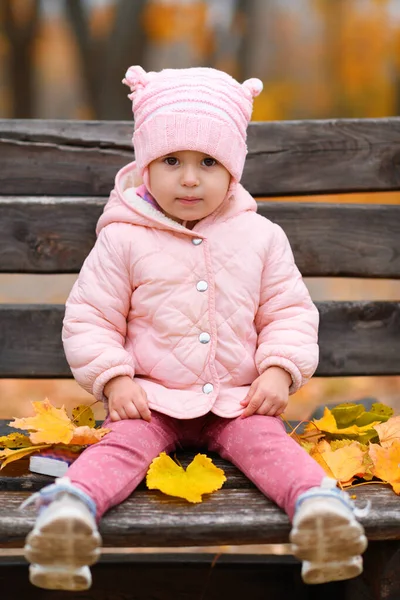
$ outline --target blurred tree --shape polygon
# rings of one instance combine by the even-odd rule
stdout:
[[[34,97],[33,93],[34,79],[33,50],[39,24],[40,0],[0,0],[0,16],[5,34],[8,41],[7,68],[10,85],[12,114],[12,118],[32,118],[34,114]]]
[[[158,70],[169,67],[180,68],[207,64],[210,53],[210,31],[208,19],[208,2],[204,0],[148,0],[143,14],[143,25],[148,39],[148,43],[145,60],[145,64],[151,65],[151,70]]]
[[[318,12],[322,21],[324,34],[322,51],[325,58],[325,84],[329,89],[330,104],[329,109],[330,115],[336,117],[378,117],[391,115],[396,113],[395,98],[394,75],[396,68],[396,56],[394,50],[394,42],[399,26],[391,21],[389,9],[390,0],[365,0],[361,2],[353,0],[313,0],[313,6]]]
[[[142,24],[142,12],[147,0],[119,0],[113,7],[113,15],[109,22],[109,29],[105,28],[97,32],[91,31],[89,15],[83,0],[66,0],[66,11],[77,42],[80,58],[80,65],[88,99],[95,119],[118,119],[131,117],[130,105],[126,100],[126,91],[123,86],[116,85],[117,79],[122,79],[128,67],[133,64],[142,64],[144,55],[146,39]]]
[[[281,0],[239,0],[237,8],[242,24],[242,42],[239,52],[239,65],[240,79],[244,80],[250,77],[258,77],[264,82],[264,89],[255,102],[253,116],[253,120],[276,120],[288,118],[296,101],[296,84],[291,66],[293,59],[290,52],[296,38],[293,39],[293,18],[283,5]]]

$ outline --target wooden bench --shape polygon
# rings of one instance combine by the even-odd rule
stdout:
[[[300,580],[300,564],[290,556],[234,555],[159,553],[138,554],[133,548],[287,543],[290,527],[286,515],[260,494],[251,483],[232,466],[217,458],[229,477],[223,488],[196,506],[141,487],[126,502],[109,512],[100,525],[105,549],[103,560],[93,568],[94,582],[91,591],[75,594],[75,598],[105,600],[150,599],[198,600],[246,598],[256,600],[333,598],[394,600],[400,597],[400,498],[384,486],[370,485],[356,489],[358,502],[372,501],[370,514],[362,520],[370,542],[365,557],[365,573],[357,579],[319,586],[305,586]],[[94,229],[118,169],[132,159],[130,122],[3,121],[0,127],[0,273],[77,273],[95,240]],[[400,189],[400,118],[376,120],[361,120],[255,123],[249,127],[249,152],[243,182],[253,196],[299,195]],[[259,204],[260,213],[282,225],[290,239],[299,268],[304,276],[323,277],[400,278],[400,205],[372,205],[272,202]],[[318,304],[321,314],[319,376],[368,375],[400,374],[400,302],[371,301],[343,302],[326,301]],[[7,305],[0,305],[0,378],[70,378],[60,339],[63,305]],[[72,597],[65,592],[44,592],[28,584],[27,566],[19,550],[34,521],[34,511],[17,510],[23,499],[52,480],[48,477],[29,474],[14,466],[0,472],[0,546],[4,549],[0,573],[0,587],[4,600],[46,598],[53,600]],[[178,457],[185,465],[192,456],[186,452]]]

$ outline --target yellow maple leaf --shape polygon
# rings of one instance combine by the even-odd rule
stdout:
[[[46,444],[63,443],[68,444],[72,439],[74,427],[64,408],[58,409],[51,405],[52,404],[46,399],[42,402],[31,402],[37,415],[30,417],[16,419],[8,425],[16,428],[31,431],[29,438],[33,444],[48,443]]]
[[[94,428],[96,424],[93,411],[90,406],[83,405],[79,405],[74,407],[72,411],[72,420],[74,424],[78,427],[85,426],[92,428]]]
[[[340,482],[343,486],[350,485],[356,476],[363,476],[367,468],[364,459],[365,451],[358,442],[352,441],[334,450],[327,441],[323,440],[311,451],[311,455],[324,469],[327,474]]]
[[[400,416],[396,416],[391,418],[386,422],[375,426],[375,429],[378,433],[380,443],[382,447],[390,447],[395,440],[400,440]]]
[[[20,448],[15,450],[6,448],[5,450],[0,451],[0,458],[1,462],[0,471],[8,464],[12,462],[20,459],[33,453],[45,448],[49,448],[51,446],[48,444],[41,445],[33,446],[26,448]]]
[[[104,435],[110,431],[110,429],[103,428],[95,429],[91,427],[87,426],[81,426],[74,429],[72,439],[71,437],[70,444],[73,445],[90,445],[96,443],[101,440]]]
[[[197,503],[202,501],[202,494],[208,494],[221,488],[226,479],[223,470],[215,466],[210,458],[203,454],[197,454],[186,470],[175,462],[164,452],[152,461],[146,477],[146,484],[149,489],[158,489],[164,493],[173,496],[183,498],[193,503]]]
[[[369,449],[369,455],[373,462],[372,472],[375,476],[391,485],[396,494],[400,494],[400,470],[399,466],[400,462],[400,440],[394,440],[389,447],[383,447],[378,444],[370,444]]]

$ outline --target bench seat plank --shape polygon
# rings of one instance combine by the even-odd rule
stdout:
[[[314,121],[251,122],[248,129],[248,155],[243,176],[243,184],[254,195],[267,195],[314,194],[359,191],[395,190],[400,188],[400,173],[397,165],[400,148],[400,118],[393,117],[388,119],[337,119]],[[33,189],[37,194],[76,195],[107,194],[118,169],[134,158],[131,142],[133,123],[129,121],[112,121],[96,122],[53,120],[0,120],[0,188],[3,194],[31,194]]]
[[[400,205],[315,204],[311,203],[258,202],[258,212],[282,226],[290,240],[298,267],[304,276],[386,278],[400,278]],[[99,197],[34,197],[2,196],[0,200],[0,273],[77,273],[95,241],[95,226],[107,199]]]
[[[320,346],[320,362],[316,373],[320,376],[371,375],[395,375],[399,373],[400,340],[400,302],[328,302],[317,302],[321,317],[321,323],[319,336]],[[64,305],[12,305],[2,304],[0,308],[0,377],[20,377],[53,378],[70,377],[71,373],[64,356],[61,339],[61,333]]]
[[[107,513],[101,522],[100,529],[105,547],[166,547],[287,543],[290,526],[287,516],[255,488],[243,489],[223,489],[205,498],[201,504],[191,504],[183,500],[166,496],[157,491],[138,490],[127,500]],[[399,499],[392,490],[384,486],[370,484],[356,489],[357,502],[363,506],[368,499],[372,505],[369,515],[361,519],[370,540],[400,540],[400,520]],[[33,526],[35,518],[35,510],[30,508],[20,511],[19,506],[29,492],[0,492],[0,547],[17,548],[22,547],[25,536]]]

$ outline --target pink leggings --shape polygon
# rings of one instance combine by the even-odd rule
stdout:
[[[247,418],[226,419],[210,413],[199,418],[188,420],[179,420],[152,410],[152,418],[150,423],[140,420],[125,420],[114,422],[106,420],[105,425],[112,430],[99,442],[87,448],[69,469],[67,475],[75,485],[88,494],[96,502],[98,519],[110,508],[126,499],[144,478],[152,460],[162,452],[170,453],[178,448],[188,447],[207,448],[235,465],[268,497],[284,510],[292,520],[297,496],[314,486],[319,486],[325,474],[322,468],[286,433],[282,422],[279,418],[255,415]]]

